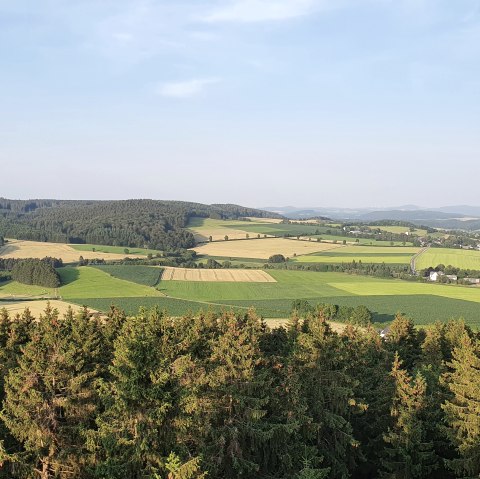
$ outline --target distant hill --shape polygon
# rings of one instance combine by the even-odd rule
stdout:
[[[453,213],[446,213],[437,211],[419,210],[387,210],[383,211],[374,211],[357,216],[357,219],[365,221],[391,220],[412,221],[418,221],[441,220],[454,218],[458,218],[460,215]]]
[[[234,219],[247,216],[256,217],[266,217],[279,216],[266,211],[230,204],[207,205],[189,202],[140,199],[109,201],[35,199],[31,200],[13,200],[0,198],[0,236],[26,240],[45,241],[64,243],[85,243],[131,247],[143,247],[162,250],[172,250],[194,246],[195,242],[192,233],[185,228],[190,217],[211,217],[219,219]]]
[[[310,218],[321,216],[338,220],[367,222],[372,221],[388,220],[405,221],[432,227],[445,229],[480,230],[480,207],[464,205],[452,206],[446,206],[438,208],[423,208],[413,205],[403,205],[395,208],[347,208],[303,207],[296,208],[291,206],[281,207],[266,207],[262,209],[283,215],[291,219]]]

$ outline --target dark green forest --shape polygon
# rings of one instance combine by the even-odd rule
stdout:
[[[11,200],[0,198],[0,236],[25,240],[44,241],[64,243],[85,243],[132,247],[143,247],[162,250],[174,250],[194,246],[194,238],[191,232],[182,229],[187,225],[189,218],[194,216],[231,219],[247,216],[264,217],[273,215],[259,210],[229,204],[221,205],[212,205],[175,201],[141,200],[103,201],[50,200]]]
[[[0,395],[3,405],[0,420],[0,477],[9,478],[258,479],[383,478],[472,478],[480,475],[480,339],[460,320],[418,331],[411,320],[398,314],[383,339],[376,330],[349,325],[341,334],[331,330],[321,308],[301,319],[294,314],[286,328],[269,329],[253,311],[243,315],[211,313],[174,318],[157,310],[141,310],[137,316],[128,318],[113,306],[106,318],[91,317],[85,309],[76,315],[70,310],[63,319],[49,307],[36,322],[27,311],[12,319],[4,309],[0,315]]]
[[[48,288],[55,288],[60,286],[60,276],[54,267],[51,262],[38,259],[24,259],[16,262],[11,271],[11,276],[12,280],[25,284],[42,286]]]

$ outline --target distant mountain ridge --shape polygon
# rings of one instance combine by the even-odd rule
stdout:
[[[373,207],[357,208],[313,207],[295,207],[291,206],[279,207],[264,207],[260,209],[274,212],[292,219],[309,218],[321,216],[344,221],[371,221],[390,220],[405,221],[432,227],[448,229],[480,230],[480,206],[460,205],[435,208],[425,208],[414,205],[404,205],[393,208],[377,208]]]

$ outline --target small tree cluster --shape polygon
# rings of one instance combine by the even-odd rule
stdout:
[[[24,284],[35,285],[51,288],[57,288],[60,284],[60,276],[50,262],[37,259],[28,259],[17,262],[13,267],[11,273],[12,279]]]

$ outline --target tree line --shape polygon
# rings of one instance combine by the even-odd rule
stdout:
[[[28,310],[12,319],[4,309],[0,315],[0,397],[3,402],[0,424],[0,478],[102,478],[211,479],[430,478],[478,477],[480,473],[480,339],[461,320],[437,325],[427,330],[417,330],[411,320],[398,314],[383,340],[373,327],[359,328],[349,324],[341,333],[333,332],[320,309],[302,319],[295,313],[286,328],[269,329],[253,311],[243,315],[210,313],[174,318],[154,309],[128,318],[113,306],[106,318],[91,317],[86,308],[76,314],[71,310],[62,318],[49,306],[36,322]]]
[[[150,200],[92,201],[42,200],[18,200],[0,199],[0,235],[26,240],[44,241],[64,243],[84,243],[169,250],[193,247],[195,243],[192,233],[185,229],[190,218],[195,216],[206,217],[213,216],[221,218],[236,218],[240,216],[251,216],[264,217],[272,214],[258,210],[234,205],[207,205],[186,202]]]
[[[31,285],[36,285],[48,288],[57,288],[61,283],[59,274],[50,261],[46,261],[38,259],[24,259],[16,262],[13,266],[11,272],[11,279],[20,283]]]

